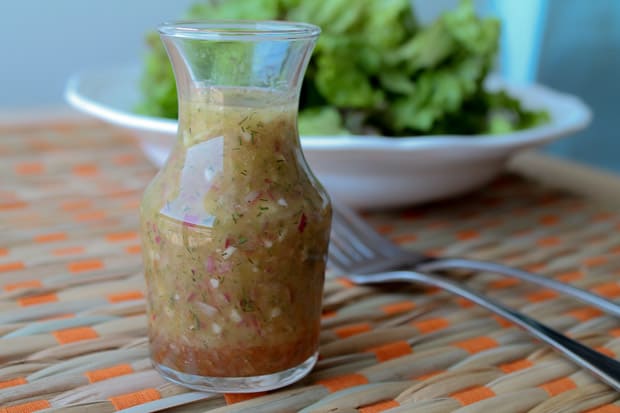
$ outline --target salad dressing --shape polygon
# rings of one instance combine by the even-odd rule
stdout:
[[[180,102],[179,140],[167,163],[147,189],[141,206],[143,249],[148,295],[149,330],[152,359],[160,365],[187,374],[217,377],[240,377],[264,375],[293,368],[316,354],[318,343],[322,293],[331,215],[329,201],[325,192],[309,170],[303,158],[296,126],[296,107],[288,96],[256,89],[224,88],[195,89],[191,98]]]

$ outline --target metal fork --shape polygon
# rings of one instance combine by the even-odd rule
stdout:
[[[573,297],[581,301],[596,307],[609,314],[620,317],[620,305],[588,291],[549,278],[497,263],[461,258],[450,258],[432,257],[413,251],[409,251],[401,248],[379,234],[350,208],[342,204],[334,202],[333,211],[332,233],[330,247],[330,264],[341,270],[352,273],[359,274],[375,273],[382,271],[409,269],[427,273],[451,269],[463,269],[496,273],[529,282]]]
[[[620,362],[594,350],[525,315],[507,307],[496,301],[455,282],[439,276],[411,271],[395,271],[381,273],[357,275],[353,274],[344,276],[354,283],[362,285],[396,282],[414,282],[436,287],[467,299],[508,320],[524,329],[533,336],[546,343],[559,352],[563,354],[578,365],[588,370],[617,391],[620,391]]]
[[[443,277],[414,271],[397,271],[377,273],[355,273],[355,269],[360,267],[367,259],[360,249],[364,250],[366,254],[371,254],[374,262],[378,259],[376,254],[372,254],[373,250],[357,238],[348,237],[354,230],[345,226],[340,217],[342,209],[337,207],[334,212],[334,219],[332,225],[332,236],[329,254],[330,263],[350,275],[345,276],[353,282],[361,285],[394,282],[414,282],[436,287],[467,299],[508,320],[521,327],[535,337],[546,343],[567,357],[580,366],[588,370],[617,391],[620,391],[620,362],[600,353],[552,329],[547,326],[496,301],[455,282]],[[384,239],[370,228],[369,234],[378,239]],[[396,261],[399,265],[410,265],[409,261]],[[355,244],[354,250],[347,246],[347,242]],[[351,210],[347,215],[357,217]],[[392,244],[384,243],[387,247],[394,248]],[[356,227],[356,229],[367,227],[364,222],[364,227]],[[343,228],[349,231],[343,233]]]

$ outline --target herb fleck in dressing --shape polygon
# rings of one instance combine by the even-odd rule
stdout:
[[[296,125],[296,107],[280,96],[255,90],[245,91],[221,88],[195,94],[195,99],[181,102],[178,143],[167,163],[147,189],[142,202],[142,232],[146,279],[148,288],[149,329],[152,357],[157,363],[185,373],[217,377],[243,377],[274,373],[300,365],[317,351],[323,283],[331,213],[327,196],[307,167],[300,148]]]

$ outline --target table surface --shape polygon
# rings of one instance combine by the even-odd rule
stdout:
[[[54,411],[73,406],[78,411],[154,411],[176,405],[176,411],[259,412],[289,411],[334,412],[448,412],[453,411],[620,412],[620,395],[516,328],[468,302],[438,291],[410,288],[390,291],[350,285],[333,274],[326,284],[319,363],[305,380],[286,389],[258,395],[219,395],[194,392],[164,381],[150,366],[147,349],[144,292],[137,227],[140,194],[155,172],[124,131],[92,121],[50,122],[0,125],[0,229],[0,400],[1,412]],[[494,260],[526,268],[614,299],[620,296],[620,214],[615,206],[620,200],[620,180],[614,176],[533,153],[514,158],[507,173],[488,186],[466,197],[397,211],[366,214],[366,218],[382,233],[405,247],[429,252]],[[620,321],[569,298],[518,281],[486,274],[454,274],[467,284],[611,356],[620,355]]]

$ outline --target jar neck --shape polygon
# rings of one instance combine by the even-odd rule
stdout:
[[[285,22],[249,22],[183,22],[163,26],[160,30],[161,37],[171,62],[175,76],[179,101],[190,99],[195,90],[210,88],[222,88],[260,89],[273,91],[288,96],[297,101],[306,67],[319,32],[319,28],[311,25]]]
[[[205,141],[218,138],[223,139],[227,147],[237,151],[254,150],[265,145],[290,145],[299,146],[299,139],[297,131],[297,103],[296,96],[292,97],[281,93],[257,88],[212,88],[194,89],[188,99],[179,100],[179,144],[186,148]]]

